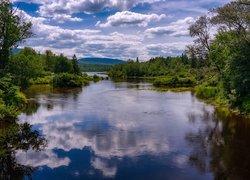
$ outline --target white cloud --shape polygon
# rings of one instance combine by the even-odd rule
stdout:
[[[144,4],[146,3],[151,4],[157,2],[161,2],[159,1],[165,2],[165,0],[76,0],[41,0],[14,0],[14,2],[19,2],[34,3],[39,4],[41,5],[39,11],[40,15],[47,17],[53,16],[55,14],[65,14],[82,13],[80,12],[89,13],[93,13],[98,12],[106,8],[122,10],[127,10],[139,4]]]
[[[189,31],[188,30],[189,26],[195,22],[195,19],[192,17],[186,17],[185,19],[181,19],[176,21],[177,22],[173,22],[166,26],[150,28],[145,31],[145,34],[150,37],[152,37],[152,35],[163,35],[178,36],[185,36],[189,35]]]
[[[159,21],[167,16],[163,14],[159,15],[155,14],[143,14],[127,11],[123,11],[121,12],[117,12],[117,13],[113,15],[108,17],[106,23],[101,23],[99,20],[96,25],[100,27],[105,27],[118,26],[122,26],[133,25],[145,27],[148,26],[149,23],[153,21]]]
[[[61,14],[57,14],[53,16],[52,19],[57,21],[59,23],[65,23],[65,21],[78,22],[84,21],[83,20],[83,19],[76,17],[72,17],[71,15]]]
[[[177,54],[181,54],[185,49],[188,44],[191,44],[188,42],[174,42],[170,43],[163,43],[151,44],[146,46],[145,51],[149,53],[147,54],[152,57],[161,56],[165,57],[168,56],[173,56]]]
[[[75,53],[78,58],[87,57],[105,57],[118,58],[126,60],[138,57],[142,60],[146,60],[156,56],[172,56],[179,55],[184,50],[186,45],[193,40],[188,35],[188,28],[190,24],[194,22],[197,16],[202,15],[200,11],[193,14],[189,11],[187,16],[181,12],[171,14],[171,10],[188,7],[189,3],[183,0],[177,3],[172,0],[169,0],[164,3],[160,0],[126,0],[122,1],[114,0],[81,0],[77,1],[71,0],[46,0],[42,1],[34,0],[15,0],[17,1],[30,2],[39,4],[39,8],[37,12],[30,12],[37,16],[32,16],[24,12],[25,19],[32,21],[34,36],[25,42],[25,46],[30,46],[42,53],[49,48],[57,54],[62,53],[70,58]],[[107,13],[103,14],[80,16],[73,13],[90,13],[102,11],[116,12],[105,20]],[[142,12],[138,13],[136,8],[130,11],[128,9],[140,4],[139,9],[143,7],[143,3],[150,3],[149,9],[145,8]],[[199,1],[194,8],[196,9],[202,5],[214,2],[213,0]],[[155,10],[157,6],[164,9],[164,11]],[[66,26],[68,21],[71,21],[70,26]],[[171,19],[165,16],[166,11]],[[196,4],[193,0],[189,4]],[[126,11],[117,12],[117,10],[126,10]]]
[[[31,38],[26,41],[25,45],[30,46],[42,53],[46,50],[49,49],[58,54],[62,53],[67,56],[71,58],[73,54],[76,54],[78,58],[85,57],[102,57],[119,58],[125,60],[138,57],[142,60],[147,60],[152,57],[160,55],[174,55],[179,54],[180,45],[178,42],[177,44],[173,43],[167,45],[167,49],[161,45],[168,42],[158,43],[147,43],[144,34],[139,32],[134,34],[124,33],[117,32],[103,33],[103,30],[89,29],[70,29],[57,26],[49,24],[50,22],[46,18],[40,17],[33,17],[22,11],[23,15],[24,19],[32,22],[33,26],[32,28],[35,35]],[[156,52],[157,44],[160,49],[158,53]],[[180,25],[182,22],[180,20]],[[172,47],[169,49],[170,45]]]

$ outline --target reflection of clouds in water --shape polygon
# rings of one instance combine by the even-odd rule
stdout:
[[[83,118],[82,122],[78,116],[68,119],[66,114],[62,117],[49,112],[48,114],[43,113],[43,115],[39,117],[43,119],[39,125],[42,132],[46,137],[49,140],[47,150],[38,154],[30,151],[25,154],[25,152],[17,154],[17,157],[21,156],[27,158],[18,158],[18,161],[24,164],[31,164],[35,167],[46,165],[51,168],[53,168],[69,164],[69,158],[61,159],[56,159],[55,154],[50,152],[54,149],[61,149],[68,152],[73,149],[82,149],[85,147],[91,147],[96,157],[91,162],[93,167],[102,171],[103,175],[109,177],[115,174],[116,170],[116,164],[111,167],[107,166],[106,163],[111,157],[134,157],[148,153],[151,154],[167,153],[171,150],[169,146],[167,137],[157,138],[157,133],[150,131],[144,127],[137,127],[143,125],[139,123],[137,124],[132,122],[124,123],[117,122],[117,126],[114,122],[112,127],[108,122],[108,120],[100,120],[89,117]],[[145,129],[142,131],[139,129]]]
[[[185,155],[177,155],[173,160],[176,166],[180,167],[185,166],[185,165],[188,161],[188,157]]]
[[[116,175],[117,169],[116,165],[109,164],[108,160],[102,159],[103,158],[94,157],[96,158],[92,159],[91,163],[94,168],[100,170],[105,177],[112,177]]]
[[[48,164],[50,168],[59,167],[59,165],[68,165],[69,158],[57,159],[52,149],[61,149],[67,152],[73,149],[82,149],[85,147],[91,147],[95,155],[91,161],[93,167],[102,171],[105,176],[113,176],[117,170],[116,164],[111,165],[107,164],[109,159],[113,157],[117,157],[121,158],[125,156],[133,158],[144,154],[156,155],[163,153],[169,153],[173,151],[177,148],[171,141],[170,137],[178,136],[182,137],[183,122],[188,122],[188,118],[186,115],[192,107],[194,116],[198,115],[202,112],[203,104],[197,101],[193,101],[193,98],[189,92],[175,94],[171,92],[166,93],[162,93],[151,91],[139,91],[132,89],[120,89],[116,90],[106,81],[103,87],[103,83],[92,85],[87,88],[79,95],[77,100],[68,100],[66,105],[64,101],[60,101],[60,96],[49,103],[53,105],[53,109],[49,111],[44,105],[37,110],[39,111],[31,116],[20,115],[20,119],[38,127],[48,140],[48,147],[44,154],[38,154],[28,151],[26,157],[26,161],[31,163],[35,167]],[[178,157],[173,161],[180,166],[187,161],[184,157]],[[20,152],[17,156],[23,156]],[[41,163],[43,159],[47,163]],[[19,158],[20,162],[24,159]],[[63,102],[64,108],[61,106]],[[58,166],[54,163],[58,162]]]
[[[63,166],[68,166],[70,162],[70,159],[68,158],[59,158],[55,153],[50,150],[43,151],[39,152],[35,152],[30,150],[26,153],[22,151],[17,151],[16,155],[17,159],[17,161],[21,163],[22,165],[29,166],[39,167],[40,166],[47,166],[52,169],[55,168]]]

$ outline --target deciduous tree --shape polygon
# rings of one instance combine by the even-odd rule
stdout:
[[[31,36],[32,35],[31,28],[32,24],[29,22],[25,22],[23,18],[22,19],[22,15],[18,14],[18,9],[13,7],[11,2],[8,0],[1,0],[0,5],[0,69],[1,69],[5,68],[9,60],[11,52],[11,49],[16,47],[27,38]]]

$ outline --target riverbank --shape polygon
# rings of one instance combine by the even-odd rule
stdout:
[[[237,107],[234,107],[230,104],[229,99],[226,99],[222,91],[222,88],[218,87],[222,84],[216,83],[215,84],[215,79],[209,79],[208,81],[204,81],[203,83],[194,81],[191,83],[184,83],[185,86],[180,86],[183,84],[174,83],[173,85],[169,84],[173,81],[169,79],[177,79],[174,77],[170,77],[164,78],[164,76],[160,76],[156,77],[131,77],[124,79],[120,78],[118,79],[114,79],[115,82],[125,81],[129,80],[130,81],[147,81],[153,84],[154,87],[149,89],[149,90],[165,92],[167,91],[178,92],[190,91],[199,99],[208,104],[215,106],[215,107],[226,108],[232,112],[237,114],[239,115],[243,115],[249,118],[250,114],[246,112],[242,111]],[[155,81],[162,82],[164,82],[160,84],[158,83],[155,83]],[[164,85],[166,79],[168,86]],[[174,81],[176,82],[180,81],[178,80],[179,81]]]
[[[164,92],[168,91],[177,92],[191,91],[196,97],[197,98],[202,101],[215,107],[220,108],[224,108],[238,115],[242,115],[246,117],[246,118],[250,118],[250,114],[245,112],[240,111],[238,108],[235,108],[231,107],[229,101],[226,99],[221,99],[215,95],[216,96],[212,96],[209,98],[205,98],[197,94],[197,87],[199,86],[193,87],[175,87],[177,88],[171,87],[166,87],[160,86],[162,87],[156,87],[149,89],[151,90]]]
[[[97,82],[104,79],[103,77],[100,77],[96,75],[90,76],[86,74],[79,75],[66,73],[55,74],[57,75],[52,74],[48,76],[40,77],[33,79],[29,80],[29,87],[23,89],[20,87],[13,84],[12,81],[13,78],[9,77],[0,78],[1,79],[0,86],[0,121],[12,122],[16,122],[18,120],[17,116],[22,112],[25,111],[29,111],[26,109],[30,108],[29,100],[26,98],[26,94],[25,93],[27,88],[31,87],[30,86],[39,85],[50,86],[50,88],[68,88],[66,89],[79,88],[89,85],[90,82]]]

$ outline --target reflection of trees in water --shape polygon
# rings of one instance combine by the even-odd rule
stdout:
[[[217,109],[214,113],[210,113],[204,109],[203,117],[198,118],[196,116],[196,120],[192,119],[195,115],[188,115],[190,122],[197,122],[197,119],[201,120],[203,125],[197,132],[193,133],[188,133],[186,136],[186,140],[192,148],[189,158],[191,164],[199,169],[201,172],[212,171],[215,179],[248,179],[250,176],[250,123],[249,119],[230,114],[224,115],[226,114],[218,110]]]
[[[46,146],[47,142],[45,138],[41,137],[37,131],[33,131],[32,132],[31,127],[32,126],[27,123],[21,124],[21,125],[14,123],[15,124],[4,125],[0,124],[0,179],[6,180],[11,179],[16,179],[14,180],[23,179],[25,175],[26,176],[30,176],[31,174],[34,170],[34,168],[29,166],[24,166],[20,164],[19,165],[16,161],[15,153],[19,150],[24,151],[31,149],[36,151],[40,151]]]
[[[29,101],[26,106],[24,110],[23,109],[23,113],[24,113],[29,116],[30,115],[31,115],[37,112],[37,111],[40,106],[40,105],[37,101],[33,100],[29,100]]]
[[[48,111],[49,111],[53,110],[55,105],[58,105],[63,109],[64,109],[66,102],[67,102],[71,99],[76,102],[77,102],[79,94],[82,92],[82,88],[64,89],[66,88],[52,88],[51,86],[45,85],[33,85],[27,90],[25,92],[28,98],[30,98],[27,104],[25,109],[23,109],[23,113],[24,113],[29,116],[35,113],[36,113],[40,106],[46,107]],[[53,99],[57,99],[60,101],[56,101],[56,104],[52,101]],[[43,101],[39,103],[39,99]]]

